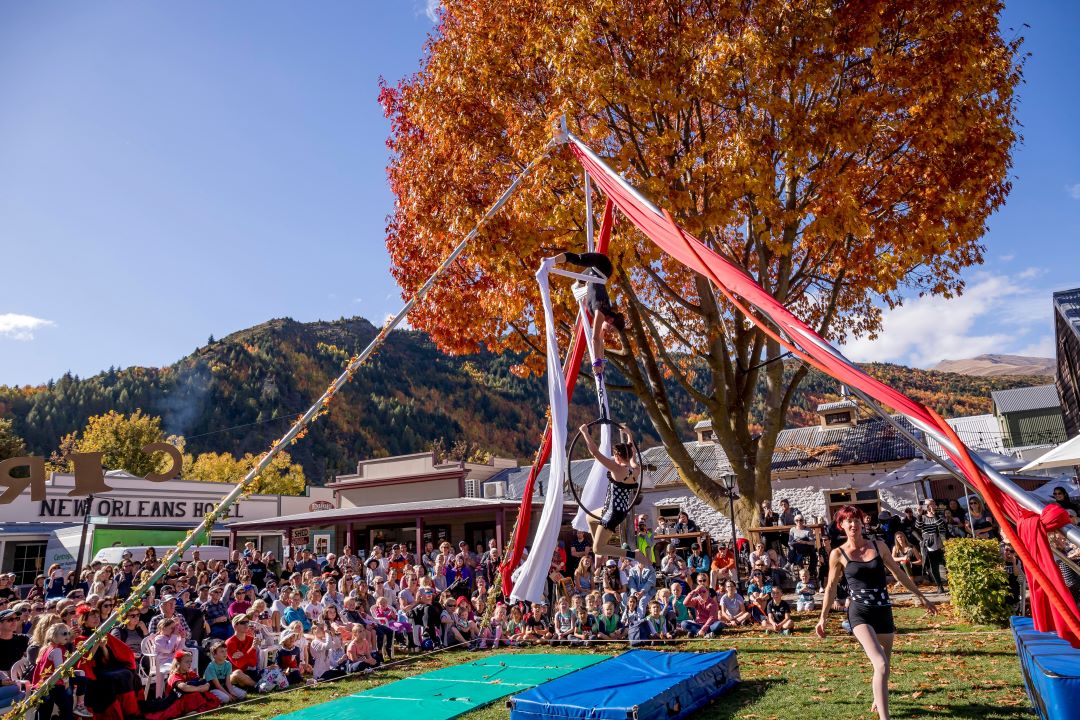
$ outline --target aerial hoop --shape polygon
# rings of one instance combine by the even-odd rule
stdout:
[[[568,451],[564,482],[580,509],[586,514],[598,522],[603,522],[603,518],[598,515],[582,503],[577,486],[573,483],[572,474],[573,456],[574,452],[583,431],[579,428],[570,444]],[[607,424],[619,430],[620,435],[628,440],[632,439],[632,435],[626,425],[605,417],[601,417],[587,424],[586,428],[590,430],[595,426]],[[638,443],[634,443],[633,447],[637,457],[637,464],[641,474],[639,478],[633,500],[630,504],[632,508],[640,502],[641,489],[643,482],[643,475],[645,466]]]

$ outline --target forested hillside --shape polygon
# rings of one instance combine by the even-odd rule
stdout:
[[[89,417],[112,409],[127,414],[139,408],[151,415],[161,415],[166,433],[186,436],[188,452],[260,453],[281,435],[288,422],[310,405],[341,370],[347,359],[370,341],[377,329],[362,317],[328,322],[301,323],[288,319],[274,320],[207,344],[169,367],[112,369],[89,378],[66,376],[40,387],[0,387],[0,417],[12,418],[15,431],[33,454],[51,455],[65,434],[82,429]],[[543,378],[519,378],[509,371],[519,358],[486,354],[455,357],[440,353],[425,335],[410,331],[396,332],[336,399],[328,416],[318,420],[307,437],[289,449],[295,461],[302,464],[309,479],[319,484],[337,473],[350,472],[358,459],[428,450],[440,438],[446,448],[462,441],[481,450],[530,461],[544,429],[547,395]],[[981,378],[877,364],[866,367],[875,375],[949,416],[988,412],[990,390],[1039,383],[1032,376]],[[839,385],[828,378],[812,373],[801,387],[788,418],[792,425],[813,424],[816,403],[838,398]],[[636,429],[648,444],[656,437],[634,397],[612,393],[613,415]],[[596,416],[591,383],[581,381],[570,418],[574,424]],[[700,417],[687,397],[672,386],[671,397],[685,419],[684,437],[691,439],[690,422]]]

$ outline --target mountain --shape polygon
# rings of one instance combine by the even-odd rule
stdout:
[[[931,369],[938,371],[985,377],[1016,376],[1024,375],[1033,376],[1053,376],[1056,370],[1056,360],[1049,358],[996,354],[985,354],[970,359],[950,360],[943,360]]]
[[[0,387],[0,417],[9,417],[32,453],[49,457],[65,434],[83,429],[88,417],[114,409],[127,415],[137,409],[162,417],[166,433],[186,436],[188,452],[261,453],[324,391],[349,358],[372,340],[378,329],[361,317],[303,324],[290,319],[276,319],[213,341],[167,367],[111,369],[88,378],[67,375],[39,387]],[[543,433],[547,403],[544,377],[519,378],[509,371],[521,358],[487,353],[453,357],[440,352],[424,333],[396,330],[332,403],[329,414],[315,421],[306,437],[288,449],[296,461],[302,464],[309,479],[317,484],[354,469],[359,459],[425,451],[437,440],[448,448],[457,443],[530,463]],[[986,378],[916,369],[887,364],[864,365],[870,373],[949,416],[990,412],[990,391],[1032,384],[1031,376]],[[787,419],[789,425],[816,424],[816,404],[838,399],[839,386],[833,379],[811,372],[795,394]],[[629,425],[647,446],[658,439],[640,403],[630,395],[613,392],[610,397],[612,416]],[[687,394],[672,383],[667,388],[684,438],[692,439],[692,423],[703,416]],[[570,412],[571,427],[596,417],[595,396],[590,382],[580,381]],[[766,409],[759,398],[752,412],[759,420]],[[700,379],[707,388],[707,372]]]
[[[89,417],[113,409],[126,415],[138,408],[149,414],[161,416],[166,433],[185,436],[188,452],[260,453],[339,376],[347,360],[370,342],[378,329],[362,317],[306,324],[279,318],[211,342],[168,367],[113,369],[85,379],[67,375],[40,387],[0,387],[0,417],[12,417],[15,431],[34,454],[50,456],[66,433],[81,430]],[[474,448],[530,462],[542,436],[547,408],[545,380],[541,377],[519,378],[509,371],[519,358],[488,353],[454,357],[439,352],[427,336],[417,331],[395,331],[336,397],[327,416],[317,419],[306,437],[288,449],[294,460],[302,464],[310,481],[323,482],[340,473],[353,472],[359,459],[425,451],[440,438],[447,449],[462,441]],[[628,424],[649,444],[657,442],[641,405],[628,395],[612,394],[612,414]],[[577,424],[596,418],[595,394],[590,383],[581,382],[571,408],[570,421]],[[673,402],[687,404],[680,415],[690,415],[687,395],[674,391]]]

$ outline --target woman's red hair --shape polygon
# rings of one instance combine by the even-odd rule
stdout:
[[[848,518],[857,517],[866,525],[868,519],[865,512],[853,505],[845,505],[835,514],[834,518],[837,526],[841,526]]]

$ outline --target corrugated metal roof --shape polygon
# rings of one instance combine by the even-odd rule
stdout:
[[[839,401],[819,404],[816,408],[816,412],[820,413],[835,410],[853,408],[857,408],[857,403],[851,400],[841,400]]]
[[[974,449],[983,449],[1002,454],[1009,454],[1004,445],[1004,436],[997,417],[991,414],[975,415],[947,419],[946,421],[955,431],[960,440],[968,447]],[[930,436],[926,436],[927,445],[931,450],[940,455],[944,455],[944,449]]]
[[[883,420],[870,420],[846,427],[808,427],[783,430],[778,436],[772,459],[773,472],[788,470],[869,464],[912,459],[922,456],[917,448],[887,422]],[[897,415],[893,417],[910,432],[921,437],[922,433],[914,428],[905,417]]]
[[[1035,386],[994,391],[991,394],[992,400],[998,413],[1003,414],[1053,408],[1060,408],[1060,401],[1055,384]]]
[[[817,426],[784,430],[779,434],[772,461],[773,471],[795,470],[890,462],[921,457],[921,453],[902,435],[883,420],[868,420],[854,426],[836,427]],[[692,441],[682,444],[697,467],[708,477],[715,478],[731,471],[731,466],[721,446],[717,443]],[[655,470],[645,474],[645,489],[675,486],[679,481],[677,469],[663,445],[642,450],[642,458],[645,463],[654,466]],[[507,497],[520,499],[530,470],[528,465],[513,472],[508,479]],[[581,460],[571,464],[575,483],[582,484],[588,476],[592,460]],[[539,474],[534,497],[539,497],[540,485],[547,487],[549,466],[545,465]],[[903,416],[894,416],[915,435],[923,437]]]
[[[1053,293],[1053,303],[1055,308],[1077,336],[1080,337],[1080,288]]]

